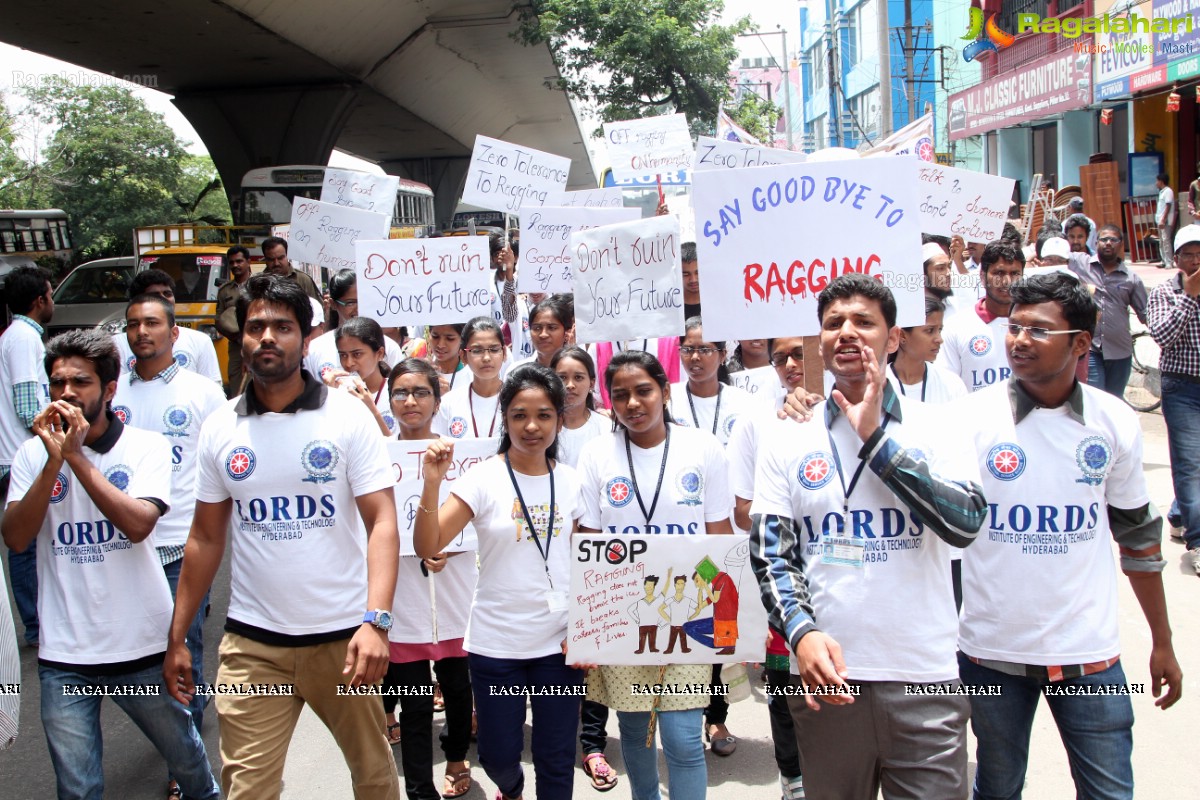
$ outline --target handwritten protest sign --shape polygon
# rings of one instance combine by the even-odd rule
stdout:
[[[641,210],[634,208],[573,208],[544,206],[524,209],[521,221],[520,256],[518,272],[518,289],[523,292],[543,293],[572,292],[572,255],[570,237],[572,233],[600,226],[639,219]]]
[[[725,536],[641,534],[577,534],[571,539],[575,555],[571,563],[567,663],[621,664],[626,665],[690,663],[701,664],[761,661],[765,655],[766,615],[749,559],[748,535]]]
[[[465,236],[429,239],[406,239],[362,241],[357,245],[358,305],[359,314],[376,321],[385,327],[399,325],[415,326],[462,323],[476,316],[491,314],[490,259],[486,236]]]
[[[399,178],[395,176],[374,174],[353,170],[326,168],[320,200],[331,204],[387,214],[390,218],[393,214],[398,192]]]
[[[515,212],[523,205],[544,205],[548,191],[564,191],[570,168],[570,159],[477,134],[461,201],[487,209]]]
[[[604,123],[603,128],[613,174],[616,179],[632,179],[641,176],[692,168],[695,151],[684,113]]]
[[[960,235],[965,241],[988,242],[998,239],[1006,222],[1014,187],[1013,179],[925,162],[918,165],[921,232],[949,236]]]
[[[679,221],[671,216],[660,216],[596,228],[571,234],[577,342],[617,341],[622,339],[682,335],[684,330]]]
[[[423,455],[434,440],[403,440],[389,439],[387,444],[395,485],[394,491],[397,510],[401,555],[414,556],[413,528],[423,487]],[[496,454],[499,438],[456,439],[452,463],[445,480],[440,484],[438,504],[445,501],[451,492],[456,481],[477,464]],[[449,551],[478,550],[478,541],[473,526],[469,525],[445,549]]]
[[[623,205],[622,190],[618,187],[607,187],[595,189],[574,191],[551,191],[546,194],[544,206],[602,208],[619,207]]]
[[[731,384],[745,390],[757,399],[772,405],[778,397],[784,393],[778,374],[773,366],[767,366],[743,370],[729,375]]]
[[[704,271],[700,297],[705,307],[720,309],[720,313],[705,317],[705,336],[713,340],[813,335],[819,332],[816,297],[835,277],[855,271],[881,280],[896,294],[899,326],[921,325],[925,319],[916,159],[911,156],[699,172],[694,175],[693,191],[699,263],[719,266]]]
[[[788,150],[758,146],[727,140],[701,136],[697,141],[694,168],[697,172],[701,171],[777,165],[787,163],[803,163],[806,159],[805,154]]]
[[[390,227],[390,214],[377,213],[299,197],[294,198],[290,226],[288,255],[290,259],[327,269],[332,273],[342,269],[355,267],[355,246],[361,240],[387,239]]]

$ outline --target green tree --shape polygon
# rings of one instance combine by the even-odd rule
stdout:
[[[772,146],[775,139],[775,131],[778,121],[782,115],[782,109],[771,101],[765,99],[751,91],[745,91],[737,103],[725,107],[726,112],[734,122],[767,146]]]
[[[172,198],[176,208],[173,221],[203,225],[230,225],[231,215],[227,199],[223,191],[223,185],[209,156],[186,155],[183,161],[181,178],[176,192]]]
[[[514,37],[525,45],[547,44],[561,75],[556,85],[584,103],[594,103],[601,120],[612,121],[677,112],[686,114],[694,134],[712,134],[719,108],[730,97],[729,68],[736,55],[735,38],[753,27],[748,16],[728,26],[716,23],[724,4],[719,0],[534,0],[521,10],[520,26]]]

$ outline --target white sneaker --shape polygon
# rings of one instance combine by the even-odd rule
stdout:
[[[1184,562],[1185,566],[1190,566],[1193,571],[1200,577],[1200,548],[1194,548],[1187,551],[1184,556]]]
[[[1169,534],[1172,541],[1178,543],[1184,543],[1184,528],[1180,526],[1171,525]]]
[[[805,792],[802,777],[798,777],[788,780],[781,775],[780,779],[782,791],[782,800],[805,800]]]

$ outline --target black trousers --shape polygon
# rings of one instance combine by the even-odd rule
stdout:
[[[384,685],[410,688],[428,687],[427,693],[399,694],[401,736],[401,763],[407,797],[411,800],[440,800],[441,794],[433,779],[433,683],[428,660],[400,664],[390,663]],[[445,703],[445,723],[438,739],[447,762],[465,761],[470,745],[470,732],[473,704],[467,657],[443,659],[432,663]],[[384,695],[385,712],[395,711],[397,699],[396,695]]]

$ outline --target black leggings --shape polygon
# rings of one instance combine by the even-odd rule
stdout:
[[[433,780],[433,685],[428,661],[390,663],[383,686],[407,687],[411,690],[417,687],[428,687],[427,693],[417,694],[384,695],[384,712],[393,713],[399,699],[401,734],[401,760],[408,800],[440,800],[441,795]],[[470,730],[473,705],[467,657],[455,657],[432,662],[440,686],[445,706],[445,722],[439,738],[447,762],[465,761],[470,745]]]

